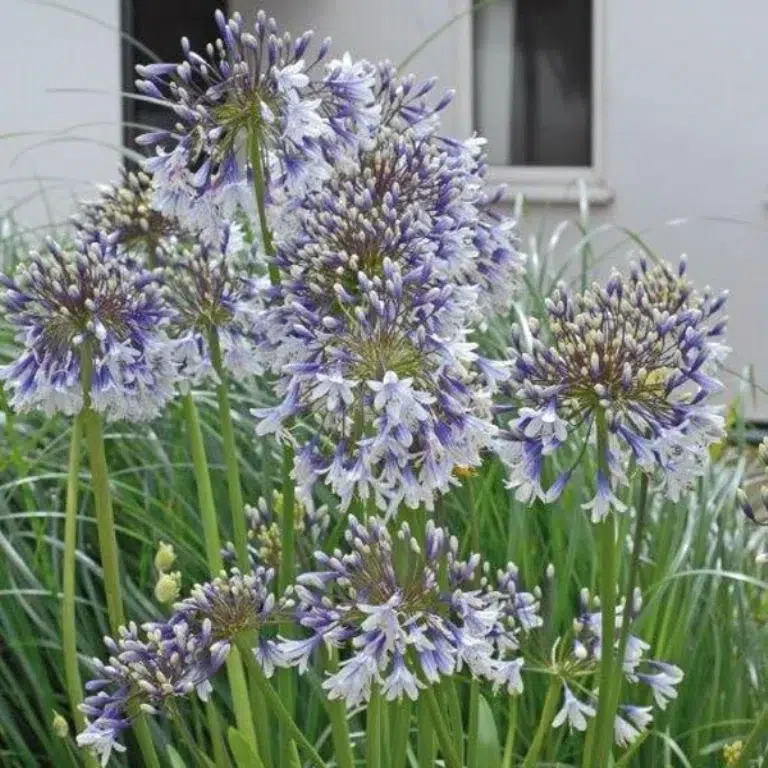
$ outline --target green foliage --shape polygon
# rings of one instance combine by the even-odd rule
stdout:
[[[755,564],[763,533],[746,523],[734,506],[735,493],[747,473],[748,453],[737,417],[731,444],[718,451],[694,491],[675,505],[650,489],[650,511],[638,580],[646,600],[639,619],[641,635],[652,644],[654,656],[679,665],[687,673],[676,700],[656,716],[651,733],[619,762],[632,766],[721,766],[723,745],[747,736],[764,705],[768,681],[768,583]],[[0,764],[11,766],[78,765],[74,741],[58,738],[51,726],[53,711],[68,712],[59,632],[65,479],[70,424],[66,420],[14,415],[0,394]],[[203,533],[180,404],[149,426],[112,425],[106,437],[128,615],[139,622],[162,616],[163,608],[151,600],[155,578],[153,559],[159,540],[173,542],[185,588],[206,576]],[[465,490],[458,488],[447,497],[440,511],[468,551],[473,536],[478,536],[484,556],[496,567],[515,560],[525,585],[542,584],[548,641],[570,628],[580,586],[597,587],[598,561],[594,531],[580,508],[583,487],[592,485],[596,469],[589,454],[560,499],[552,505],[521,506],[504,488],[502,466],[491,457],[472,480],[476,515],[468,519]],[[517,717],[511,765],[519,765],[535,731],[547,687],[547,676],[528,675],[526,689],[514,708],[507,697],[481,685],[477,712],[479,765],[500,765],[510,716]],[[104,653],[100,638],[108,631],[88,473],[84,461],[79,528],[77,613],[78,649],[83,659]],[[247,409],[268,399],[266,388],[255,385],[232,392],[235,435],[245,501],[250,504],[279,485],[280,458],[272,441],[255,438]],[[179,737],[170,718],[153,719],[156,740],[166,765],[199,764],[210,751],[207,714],[200,704],[185,702],[179,711],[193,744]],[[319,673],[310,673],[299,682],[297,704],[303,732],[326,759],[333,753]],[[540,254],[517,311],[536,315],[564,259],[556,253],[558,238],[537,238],[529,250]],[[212,391],[193,392],[199,408],[218,509],[227,507],[224,455]],[[552,730],[541,757],[549,764],[579,765],[584,736]],[[236,765],[256,764],[242,735],[230,728],[227,739]],[[25,247],[15,235],[0,243],[0,262],[9,267]],[[503,350],[507,323],[494,323],[481,341],[492,350]],[[212,694],[225,723],[234,721],[223,679]],[[583,236],[580,247],[568,254],[586,275],[599,258],[585,253]],[[360,757],[364,752],[361,740],[364,718],[353,712],[348,726]],[[12,333],[0,320],[0,364],[12,355]],[[618,562],[621,584],[626,585],[629,551],[625,546]],[[620,542],[629,539],[631,520],[621,519]],[[111,764],[128,763],[126,756],[115,756]],[[545,576],[549,563],[555,567],[554,579]]]

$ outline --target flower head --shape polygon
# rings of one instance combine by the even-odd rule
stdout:
[[[615,272],[604,288],[597,285],[576,297],[561,285],[547,301],[547,326],[530,319],[531,340],[518,325],[513,327],[512,370],[509,388],[519,411],[498,443],[499,454],[511,470],[509,483],[522,501],[537,497],[550,501],[568,480],[568,470],[548,489],[543,489],[540,482],[543,460],[574,436],[583,441],[595,436],[597,419],[604,416],[607,426],[606,472],[601,469],[596,496],[589,505],[594,519],[601,519],[611,509],[622,509],[613,489],[625,481],[623,470],[630,455],[645,472],[659,471],[668,497],[674,500],[704,468],[708,444],[719,438],[724,421],[708,397],[721,387],[713,375],[726,350],[722,342],[726,322],[719,318],[726,297],[696,292],[687,278],[684,259],[677,271],[665,264],[650,266],[642,259],[627,278]],[[546,327],[550,342],[544,341]]]
[[[0,305],[18,331],[17,339],[24,346],[18,360],[0,369],[0,377],[14,393],[11,403],[18,411],[40,408],[47,413],[58,411],[71,415],[80,411],[84,403],[83,388],[88,390],[91,407],[111,419],[142,420],[152,418],[173,395],[175,372],[164,327],[169,319],[158,288],[159,276],[113,258],[104,242],[83,243],[66,251],[50,240],[45,254],[33,253],[18,269],[13,280],[0,276]],[[86,354],[91,374],[84,380],[82,360]]]
[[[145,624],[140,630],[134,623],[121,629],[117,639],[104,638],[110,657],[106,664],[98,659],[92,661],[97,676],[85,685],[90,694],[80,708],[86,716],[86,727],[77,737],[78,745],[89,748],[99,755],[105,766],[113,749],[121,751],[125,749],[117,740],[138,713],[158,714],[176,699],[196,694],[203,700],[207,700],[212,690],[210,681],[225,661],[236,636],[241,632],[260,628],[269,617],[275,604],[271,590],[272,572],[261,569],[246,575],[234,569],[210,582],[195,586],[189,597],[174,605],[174,612],[167,622]]]
[[[73,220],[78,236],[88,242],[98,241],[105,237],[109,245],[140,259],[148,265],[155,265],[182,243],[192,243],[193,237],[190,232],[183,230],[176,219],[153,208],[152,201],[152,179],[145,171],[130,171],[121,166],[121,178],[119,184],[100,186],[98,200],[82,203]]]
[[[311,653],[324,644],[348,651],[338,670],[322,683],[330,699],[343,699],[350,707],[369,699],[373,686],[378,686],[388,701],[406,696],[415,700],[420,689],[467,667],[473,676],[480,676],[518,692],[523,687],[519,677],[520,661],[505,658],[518,647],[518,636],[525,631],[525,620],[521,619],[507,579],[504,589],[494,590],[480,574],[480,556],[474,555],[466,562],[458,560],[458,542],[431,521],[426,524],[423,548],[415,540],[406,522],[402,524],[393,538],[380,518],[370,518],[365,525],[350,515],[346,536],[348,552],[336,551],[333,555],[315,554],[320,570],[301,575],[295,588],[298,623],[312,633],[307,639],[281,641],[278,646],[284,664],[306,668]],[[533,609],[527,599],[522,596],[527,614]]]
[[[194,382],[214,372],[211,344],[218,343],[222,367],[238,379],[262,372],[260,357],[255,350],[256,338],[254,328],[255,319],[261,307],[261,298],[267,280],[255,277],[245,252],[230,240],[231,229],[225,229],[218,245],[200,244],[190,249],[178,249],[166,260],[163,272],[165,279],[165,299],[170,311],[169,335],[173,338],[173,348],[180,375],[184,380]]]
[[[330,41],[325,41],[312,61],[305,60],[313,35],[308,31],[294,40],[280,33],[275,22],[260,11],[251,31],[237,12],[229,19],[218,9],[215,16],[221,37],[207,46],[204,57],[192,50],[186,37],[182,39],[183,62],[139,65],[137,87],[142,93],[166,103],[179,120],[174,134],[162,131],[146,134],[138,140],[146,145],[173,145],[162,149],[146,164],[156,180],[155,206],[201,228],[200,223],[227,216],[244,203],[249,207],[251,186],[236,155],[241,148],[265,161],[270,188],[277,189],[290,183],[301,187],[323,179],[328,169],[327,157],[334,143],[358,132],[367,136],[370,124],[379,121],[373,95],[375,69],[366,62],[352,62],[349,57],[326,63],[324,73],[320,70],[329,53]]]
[[[346,508],[355,494],[364,500],[373,495],[380,509],[392,511],[402,502],[411,507],[424,503],[430,508],[435,496],[454,484],[453,468],[476,466],[495,429],[490,420],[490,396],[505,371],[482,358],[466,337],[487,289],[481,278],[486,227],[486,215],[469,190],[481,183],[464,169],[461,151],[443,146],[434,138],[420,138],[410,127],[399,133],[390,126],[379,130],[371,147],[357,147],[321,189],[305,197],[296,231],[278,240],[277,266],[281,274],[281,288],[273,291],[264,316],[265,356],[279,380],[283,401],[275,408],[256,411],[260,433],[280,431],[287,420],[308,414],[322,437],[304,442],[302,473],[308,486],[321,477],[341,498]],[[510,242],[492,247],[500,263],[506,259],[517,269],[520,262]]]

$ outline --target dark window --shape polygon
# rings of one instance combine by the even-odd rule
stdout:
[[[590,166],[592,162],[592,44],[593,9],[591,0],[497,0],[478,9],[473,15],[474,79],[474,127],[489,139],[489,160],[495,165],[536,166]]]
[[[122,41],[123,77],[123,96],[124,142],[127,147],[134,148],[135,135],[146,131],[146,126],[171,128],[176,120],[171,110],[135,97],[135,65],[153,60],[134,41],[138,42],[151,51],[162,61],[180,61],[182,56],[180,41],[183,36],[188,37],[193,49],[205,56],[205,45],[215,40],[219,35],[213,14],[218,7],[227,12],[226,3],[219,0],[122,0],[122,30],[125,34]]]

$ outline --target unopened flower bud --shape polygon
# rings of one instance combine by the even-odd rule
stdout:
[[[161,541],[154,559],[154,565],[158,572],[162,574],[167,573],[173,565],[176,559],[175,551],[172,545]]]
[[[174,602],[179,596],[181,584],[181,573],[177,571],[172,573],[164,573],[160,575],[155,587],[154,594],[157,601],[162,604]]]

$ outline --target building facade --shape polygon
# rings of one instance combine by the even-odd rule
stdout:
[[[544,233],[542,249],[558,221],[583,215],[578,200],[588,199],[590,224],[597,230],[589,242],[603,266],[625,263],[628,251],[639,246],[622,228],[634,231],[656,254],[672,260],[686,252],[695,281],[730,290],[730,368],[739,373],[752,364],[755,380],[768,386],[768,346],[763,341],[768,322],[768,171],[768,108],[764,37],[768,6],[761,0],[745,0],[727,5],[715,0],[573,0],[497,0],[470,14],[472,0],[264,0],[268,11],[286,28],[298,33],[309,27],[334,38],[335,48],[373,59],[388,58],[420,76],[438,75],[440,84],[458,91],[445,116],[446,131],[463,137],[479,127],[490,137],[495,179],[508,183],[511,197],[522,192],[527,198],[527,232]],[[130,86],[118,32],[132,13],[118,0],[64,0],[68,9],[31,0],[0,0],[0,22],[9,33],[0,55],[4,101],[0,109],[0,212],[11,209],[17,222],[33,227],[66,218],[74,199],[93,183],[114,178],[123,133],[120,88]],[[581,239],[575,227],[565,229],[556,257],[565,259]],[[768,396],[745,403],[751,415],[768,418]],[[256,9],[250,0],[234,0],[229,7],[251,17]],[[738,390],[739,378],[731,377],[731,392]],[[181,32],[171,28],[173,42]]]

